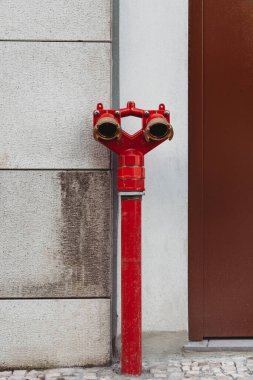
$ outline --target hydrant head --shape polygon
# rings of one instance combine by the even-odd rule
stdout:
[[[93,115],[93,130],[94,138],[111,150],[119,155],[118,178],[118,191],[141,192],[145,191],[144,182],[145,177],[144,166],[144,155],[166,140],[171,140],[173,136],[173,129],[170,123],[170,113],[166,110],[164,104],[160,104],[158,110],[145,110],[136,108],[134,102],[129,101],[126,108],[118,110],[104,110],[102,103],[98,103]],[[131,135],[121,128],[121,118],[131,116],[142,118],[142,128],[134,134]]]

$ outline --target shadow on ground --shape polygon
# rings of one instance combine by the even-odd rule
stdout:
[[[171,355],[181,355],[183,352],[183,346],[187,343],[188,339],[188,335],[186,331],[182,331],[178,332],[144,332],[142,335],[142,352],[143,360],[152,361],[159,361],[167,358]],[[120,356],[121,337],[119,336],[117,340],[117,351],[116,355],[118,359]]]

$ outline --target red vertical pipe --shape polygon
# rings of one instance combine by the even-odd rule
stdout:
[[[121,374],[140,375],[142,371],[142,358],[141,335],[141,196],[121,196],[121,251],[122,256],[121,269],[121,300],[122,322],[121,332],[122,340],[121,367]]]

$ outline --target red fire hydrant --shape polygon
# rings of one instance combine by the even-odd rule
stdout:
[[[126,108],[115,110],[104,110],[102,102],[97,104],[97,108],[94,112],[93,123],[94,138],[102,144],[119,155],[118,170],[117,174],[118,178],[117,186],[121,197],[121,296],[122,323],[121,330],[121,374],[140,375],[142,370],[141,325],[141,202],[143,193],[145,189],[144,180],[145,180],[144,155],[166,140],[171,140],[173,136],[173,129],[170,123],[170,114],[165,108],[165,104],[160,104],[158,110],[146,110],[135,108],[135,102],[129,101]],[[134,116],[142,119],[142,128],[132,135],[121,129],[121,117]]]

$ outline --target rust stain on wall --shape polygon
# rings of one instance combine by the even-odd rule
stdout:
[[[61,188],[61,205],[62,221],[60,241],[61,243],[61,258],[66,270],[70,277],[70,282],[68,285],[72,291],[71,292],[81,297],[85,290],[85,296],[90,290],[90,296],[110,296],[111,292],[111,257],[112,253],[111,234],[112,229],[111,218],[110,172],[99,173],[95,172],[71,171],[64,171],[59,173],[60,184]]]
[[[4,207],[1,211],[4,223],[11,230],[22,229],[21,234],[14,234],[13,245],[9,245],[8,235],[2,238],[2,256],[7,255],[10,260],[5,266],[6,278],[1,280],[1,296],[10,298],[23,297],[27,298],[74,297],[81,298],[92,297],[110,297],[112,284],[111,272],[112,252],[112,228],[111,173],[107,171],[62,171],[54,173],[47,173],[25,176],[17,181],[12,174],[5,175],[6,187],[1,186],[1,195],[4,200],[9,194],[10,189],[14,193],[13,202],[3,203]],[[12,264],[16,255],[16,264],[19,268],[19,278],[12,274]],[[37,214],[41,217],[36,218],[37,209],[44,207],[44,211]],[[18,208],[21,212],[13,212],[13,207]],[[25,207],[28,199],[30,207]],[[9,217],[5,216],[6,212]]]
[[[8,167],[9,156],[10,155],[6,153],[2,153],[1,155],[0,153],[0,166],[1,168],[5,168]]]

